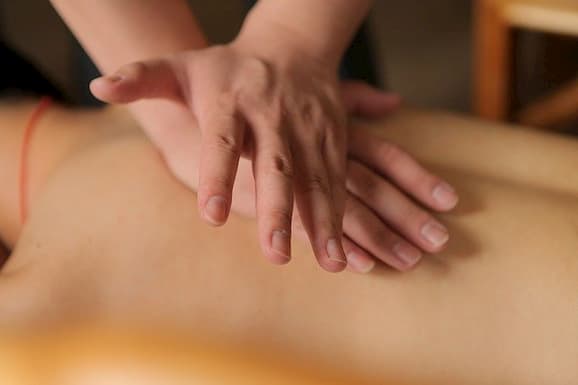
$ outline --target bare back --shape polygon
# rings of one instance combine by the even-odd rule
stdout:
[[[382,379],[402,379],[405,383],[518,384],[566,384],[578,381],[575,365],[578,350],[578,180],[572,170],[578,162],[578,142],[521,130],[508,130],[441,114],[406,113],[374,128],[435,167],[458,188],[463,199],[457,211],[442,218],[452,233],[450,247],[439,256],[424,259],[416,270],[402,275],[384,267],[367,276],[344,273],[335,275],[320,271],[304,244],[294,244],[296,259],[287,267],[274,267],[261,259],[252,221],[236,217],[222,229],[207,228],[198,218],[194,195],[169,176],[159,156],[135,129],[96,140],[62,161],[46,180],[33,203],[33,213],[0,280],[0,312],[3,324],[83,318],[151,324],[210,335],[228,341],[256,343],[327,365],[347,365],[351,370]]]

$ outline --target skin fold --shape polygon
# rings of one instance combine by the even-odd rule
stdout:
[[[288,266],[273,266],[256,257],[260,251],[251,220],[235,216],[221,229],[207,228],[195,214],[196,196],[171,176],[160,157],[123,110],[111,109],[101,113],[54,110],[47,117],[34,142],[35,161],[30,221],[21,229],[10,206],[12,194],[5,190],[0,198],[2,210],[0,233],[13,252],[0,277],[0,323],[5,331],[79,322],[125,324],[189,334],[238,345],[256,345],[315,366],[341,368],[384,384],[389,381],[407,384],[571,384],[578,380],[574,362],[578,352],[578,181],[569,177],[578,159],[578,142],[525,129],[512,129],[438,113],[406,111],[385,122],[358,125],[412,152],[456,186],[463,199],[455,212],[440,217],[454,235],[447,248],[437,256],[424,258],[412,272],[400,273],[380,264],[371,274],[325,274],[313,260],[305,243],[293,243],[294,258]],[[3,114],[4,124],[21,124],[29,107]],[[2,170],[4,179],[10,183],[11,171]],[[7,135],[3,145],[18,138]]]

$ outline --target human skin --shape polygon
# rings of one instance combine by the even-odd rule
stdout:
[[[440,252],[449,238],[445,227],[423,209],[420,204],[438,211],[450,210],[456,204],[455,200],[449,205],[439,198],[438,190],[447,183],[420,166],[413,158],[386,141],[378,140],[365,130],[353,130],[349,146],[356,149],[349,154],[351,166],[347,173],[347,179],[354,181],[348,185],[346,212],[343,225],[347,228],[343,238],[349,268],[357,272],[370,272],[378,259],[401,271],[410,269],[422,258],[418,247],[429,253]],[[395,95],[385,93],[360,82],[351,81],[342,83],[342,93],[346,110],[350,112],[352,117],[382,118],[398,107],[399,98]],[[239,168],[235,188],[233,207],[236,213],[249,217],[255,218],[255,191],[251,166],[246,162]],[[174,136],[189,144],[174,154],[182,160],[187,160],[189,171],[196,174],[199,156],[198,135],[198,129],[184,130],[180,127],[172,127],[185,134]],[[18,146],[13,140],[21,135],[18,130],[8,130],[3,133],[8,136],[7,147],[1,150],[7,155]],[[360,193],[366,196],[380,196],[389,205],[373,208],[374,200],[361,198]],[[307,235],[301,224],[301,218],[296,214],[294,223],[297,235],[304,239]],[[22,110],[9,105],[5,113],[9,116],[22,114]],[[199,185],[194,183],[187,186],[196,191]],[[361,161],[355,157],[362,154],[368,159]],[[367,156],[366,146],[371,146],[371,156]],[[66,140],[79,136],[77,131]],[[379,237],[368,235],[379,232]],[[364,231],[368,227],[372,228],[371,232]],[[170,166],[170,157],[165,159]],[[389,207],[398,207],[394,212]],[[436,237],[432,238],[431,229]],[[369,188],[376,191],[364,191]],[[7,160],[14,160],[9,155]]]
[[[384,212],[392,212],[389,207],[375,207],[374,200],[359,200],[350,188],[347,192],[346,207],[343,226],[347,228],[343,238],[348,263],[364,260],[357,270],[368,272],[372,264],[371,259],[379,259],[400,270],[406,270],[417,263],[422,255],[419,249],[432,253],[439,252],[446,244],[449,236],[446,227],[426,215],[414,202],[401,198],[409,194],[426,206],[439,211],[451,210],[457,204],[457,196],[453,188],[446,182],[419,166],[412,157],[391,145],[373,146],[374,138],[365,131],[352,129],[350,133],[349,148],[356,148],[356,152],[364,153],[363,146],[372,146],[372,156],[365,162],[353,162],[352,167],[347,170],[347,177],[354,177],[367,188],[374,189],[378,186],[391,186],[388,196],[395,195],[388,206],[401,206],[404,210],[397,210],[396,218],[387,215],[383,216]],[[342,83],[342,94],[346,108],[353,116],[369,118],[382,118],[397,108],[396,96],[379,91],[363,83],[351,81]],[[254,216],[259,207],[253,203],[259,191],[253,181],[254,170],[249,167],[240,167],[236,179],[233,209],[238,213]],[[202,149],[198,146],[199,140],[193,141],[187,149],[188,164],[196,165],[202,162]],[[390,239],[389,245],[376,246],[374,241],[363,235],[369,229],[378,229],[384,238]],[[341,271],[341,265],[332,261],[320,259],[320,265],[331,271]],[[297,229],[304,230],[303,218],[295,211]],[[193,177],[187,185],[197,192],[200,184],[195,181],[199,178]],[[405,242],[395,242],[399,237],[396,233],[405,238]],[[364,193],[378,195],[383,191],[379,190]],[[250,201],[242,197],[247,195],[251,196]],[[306,230],[298,234],[307,236]],[[354,159],[357,154],[349,153]],[[122,92],[131,92],[128,88]],[[136,72],[143,74],[142,69]],[[152,69],[144,69],[145,73]]]
[[[106,102],[131,102],[147,99],[166,99],[188,107],[196,117],[201,133],[201,145],[199,161],[198,200],[200,214],[211,224],[219,226],[227,220],[232,200],[231,196],[240,157],[251,159],[255,182],[258,235],[264,254],[274,263],[287,263],[291,258],[291,224],[294,202],[311,243],[314,253],[321,265],[332,271],[343,269],[346,258],[341,244],[342,222],[346,199],[344,182],[347,148],[347,118],[339,92],[337,69],[343,52],[369,7],[370,1],[276,1],[266,0],[258,3],[246,19],[238,35],[231,43],[202,50],[192,50],[124,66],[113,74],[96,80],[90,85],[94,95]]]
[[[182,181],[199,192],[199,213],[215,226],[224,223],[234,199],[231,195],[236,174],[254,173],[257,198],[258,235],[264,254],[274,263],[286,263],[290,258],[291,223],[294,197],[300,212],[300,217],[320,264],[329,271],[339,271],[345,267],[346,258],[341,249],[342,221],[346,197],[344,186],[346,139],[346,120],[336,73],[337,64],[351,36],[369,9],[371,1],[305,1],[263,0],[253,9],[236,40],[224,46],[202,49],[205,40],[183,1],[173,1],[168,6],[159,1],[104,2],[52,0],[55,6],[104,73],[110,74],[123,64],[139,62],[122,68],[114,75],[100,79],[91,85],[95,96],[109,102],[131,102],[131,108],[150,138],[161,151],[174,174]],[[458,199],[448,184],[421,187],[443,201],[434,207],[452,208]],[[408,247],[403,254],[419,260],[420,250]],[[434,252],[442,246],[423,247],[419,242],[413,245],[428,252]],[[441,244],[447,237],[440,228],[437,239]],[[198,124],[201,135],[192,133],[190,128]],[[363,249],[369,246],[362,243],[355,246]]]
[[[324,274],[312,260],[305,244],[294,243],[295,259],[288,266],[276,267],[254,257],[260,252],[248,219],[235,217],[219,231],[204,226],[193,212],[194,195],[171,177],[154,150],[120,110],[100,114],[55,112],[39,134],[56,138],[42,151],[43,136],[37,138],[36,150],[54,161],[37,162],[29,222],[20,230],[15,213],[8,211],[1,225],[1,236],[15,249],[0,278],[0,318],[5,329],[89,319],[94,322],[127,323],[196,333],[229,343],[256,344],[326,367],[339,366],[380,381],[393,380],[409,384],[567,384],[576,382],[575,359],[578,353],[578,260],[576,256],[578,213],[578,182],[570,176],[578,159],[578,144],[572,140],[525,130],[513,130],[440,114],[404,114],[388,122],[372,125],[376,132],[413,151],[457,185],[464,199],[456,212],[442,219],[456,235],[446,250],[437,257],[425,258],[411,273],[401,274],[382,266],[370,274]],[[11,207],[4,199],[12,194],[0,196],[1,207]],[[52,155],[46,148],[69,148]],[[537,159],[535,153],[549,153],[550,157]]]

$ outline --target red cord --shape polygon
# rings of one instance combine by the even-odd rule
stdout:
[[[49,97],[43,97],[39,102],[26,124],[21,145],[19,163],[19,175],[18,192],[20,221],[23,225],[27,219],[28,189],[28,174],[29,152],[30,144],[33,133],[38,121],[46,110],[51,105],[52,101]]]

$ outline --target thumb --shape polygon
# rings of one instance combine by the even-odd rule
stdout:
[[[346,81],[341,83],[341,90],[343,101],[348,112],[352,115],[369,118],[379,118],[397,109],[401,104],[401,98],[398,94],[385,92],[364,82],[358,81]]]
[[[180,82],[175,69],[168,60],[161,59],[149,61],[132,63],[123,66],[113,75],[105,76],[95,79],[90,84],[90,89],[93,95],[100,100],[109,103],[123,104],[145,99],[152,99],[156,98],[167,99],[177,101],[183,101],[183,95]]]

